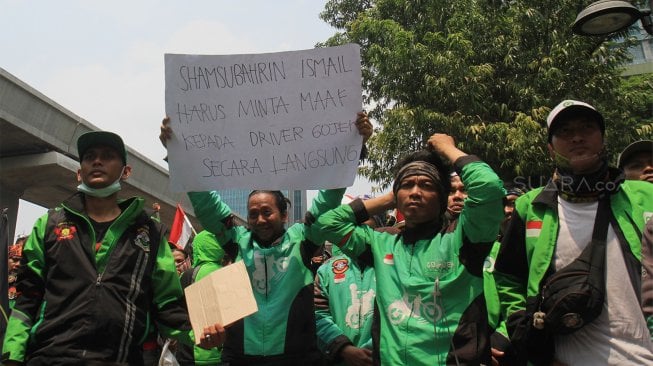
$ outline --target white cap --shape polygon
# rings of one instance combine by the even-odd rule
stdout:
[[[602,115],[592,106],[584,102],[573,100],[564,100],[551,110],[547,118],[548,140],[551,141],[552,134],[552,130],[555,124],[562,120],[565,117],[569,118],[569,117],[581,115],[588,115],[594,118],[600,126],[600,128],[603,134],[605,130],[605,123]]]

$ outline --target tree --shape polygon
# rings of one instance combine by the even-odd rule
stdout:
[[[322,45],[336,45],[351,42],[360,44],[365,103],[374,106],[369,113],[380,127],[369,143],[369,163],[361,173],[375,183],[385,186],[392,180],[390,169],[403,154],[421,148],[432,133],[441,132],[454,136],[463,150],[475,153],[490,164],[506,180],[519,176],[550,175],[552,168],[546,149],[546,117],[551,107],[563,99],[577,99],[587,101],[602,111],[608,122],[607,132],[613,156],[633,138],[651,136],[653,123],[647,113],[632,113],[635,108],[644,106],[645,83],[635,82],[631,87],[623,86],[622,67],[629,57],[627,50],[633,40],[627,37],[623,43],[596,37],[580,37],[571,34],[571,25],[576,15],[590,1],[556,0],[551,1],[531,0],[500,1],[495,0],[329,0],[320,17],[339,31]]]

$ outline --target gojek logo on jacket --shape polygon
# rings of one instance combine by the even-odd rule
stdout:
[[[388,306],[387,311],[390,321],[394,325],[398,325],[404,322],[410,317],[414,318],[421,322],[429,323],[433,323],[439,320],[442,316],[442,310],[440,306],[435,303],[435,298],[425,302],[420,294],[410,296],[406,293],[404,293],[403,297],[394,301]]]
[[[252,275],[252,279],[254,290],[261,294],[265,294],[268,287],[268,282],[277,281],[287,272],[290,261],[289,257],[284,256],[277,258],[272,255],[265,255],[258,252],[254,254],[254,263],[255,269]]]
[[[357,284],[353,283],[349,285],[351,301],[350,300],[350,305],[347,310],[345,321],[347,326],[353,329],[359,329],[364,322],[365,319],[373,314],[373,304],[375,296],[375,292],[373,289],[363,290],[359,290]]]

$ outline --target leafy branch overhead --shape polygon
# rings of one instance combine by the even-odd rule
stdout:
[[[563,99],[587,100],[601,111],[607,119],[608,147],[614,161],[619,151],[634,139],[653,137],[651,110],[653,103],[653,74],[627,78],[621,76],[630,56],[628,49],[635,41],[627,34],[618,35],[620,42],[596,37],[579,37],[570,32],[576,14],[591,1],[554,0],[550,1],[532,0],[500,1],[496,0],[330,0],[320,17],[339,31],[319,47],[353,42],[361,45],[364,98],[370,109],[370,115],[379,127],[369,143],[369,163],[361,172],[373,182],[385,187],[392,178],[391,169],[401,155],[423,147],[430,134],[441,132],[454,136],[463,150],[478,155],[496,169],[505,181],[520,176],[548,176],[552,169],[546,148],[545,118],[550,108]]]

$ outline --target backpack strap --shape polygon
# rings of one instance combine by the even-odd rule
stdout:
[[[194,267],[192,273],[192,277],[191,279],[193,284],[196,280],[196,278],[201,266],[202,265],[197,265],[199,266]]]
[[[180,283],[181,281],[182,288],[185,288],[196,281],[196,278],[198,273],[201,266],[202,265],[199,265],[183,272],[180,278]]]

